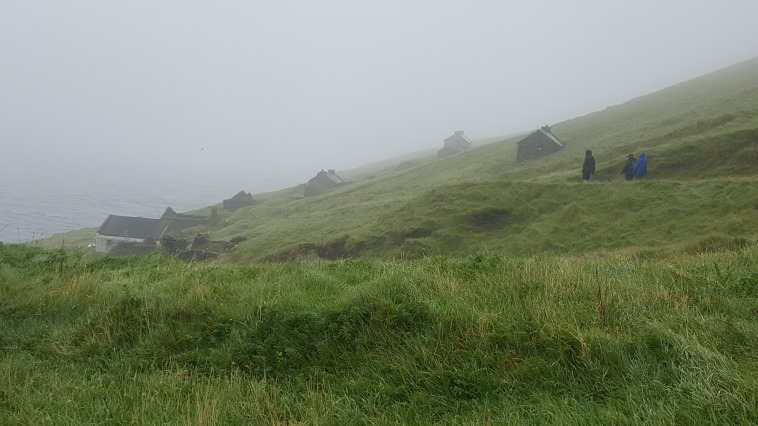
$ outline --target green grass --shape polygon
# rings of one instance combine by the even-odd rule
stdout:
[[[142,257],[112,257],[61,249],[91,242],[92,230],[57,236],[31,247],[0,245],[0,424],[724,424],[758,424],[758,196],[755,191],[758,178],[758,58],[617,106],[552,126],[568,147],[548,157],[516,165],[516,136],[441,161],[422,154],[351,170],[347,185],[319,196],[302,198],[302,186],[256,195],[262,203],[230,213],[228,226],[211,229],[212,239],[249,238],[211,264],[184,264],[159,254]],[[646,181],[625,182],[619,173],[627,153],[645,151],[650,163]],[[590,185],[579,184],[584,149],[594,150],[599,170]]]
[[[76,230],[54,235],[48,238],[41,239],[28,242],[27,245],[31,246],[47,248],[48,249],[62,249],[80,251],[86,251],[89,244],[94,243],[97,229],[95,228],[85,228],[87,229]]]
[[[758,246],[724,246],[706,241],[686,254],[648,259],[636,255],[507,257],[485,251],[459,259],[435,256],[413,261],[375,260],[266,264],[249,267],[185,264],[160,256],[115,258],[0,245],[0,424],[136,423],[141,424],[529,424],[540,422],[572,424],[685,423],[749,424],[758,421]]]
[[[754,190],[758,168],[758,60],[752,60],[601,111],[554,125],[553,130],[568,146],[547,158],[516,164],[516,137],[479,146],[472,151],[439,161],[425,153],[382,162],[348,172],[349,184],[319,196],[303,198],[303,187],[295,187],[256,196],[262,203],[229,214],[229,226],[211,229],[211,238],[222,240],[243,236],[249,239],[232,252],[222,254],[220,262],[236,264],[302,258],[410,258],[432,254],[463,256],[478,250],[495,250],[508,254],[565,253],[638,248],[673,251],[689,243],[713,234],[729,238],[755,239],[758,232],[755,210],[758,203]],[[645,150],[649,161],[648,182],[627,184],[619,174],[627,153]],[[578,185],[584,149],[593,149],[598,162],[592,189]],[[56,249],[66,236],[68,248],[87,244],[95,232],[59,236],[39,243]],[[502,214],[499,224],[483,224],[479,218]],[[208,213],[210,207],[195,213]]]
[[[516,137],[485,145],[464,154],[442,160],[429,158],[405,159],[395,166],[369,167],[354,172],[348,185],[319,196],[300,199],[301,187],[260,195],[265,202],[233,213],[230,226],[214,231],[214,238],[227,239],[243,234],[249,240],[220,259],[227,264],[314,257],[385,258],[409,258],[431,254],[463,256],[478,250],[494,250],[508,254],[563,253],[639,248],[674,251],[691,242],[714,234],[729,238],[755,239],[758,232],[755,209],[758,204],[755,192],[758,145],[758,60],[752,60],[601,111],[554,125],[552,130],[568,144],[564,150],[542,159],[516,164]],[[648,182],[625,183],[620,173],[627,153],[645,150],[649,161]],[[586,148],[594,149],[599,169],[590,188],[579,185],[579,170]],[[499,224],[475,224],[475,218],[499,213],[503,215]]]
[[[240,263],[256,259],[291,259],[304,256],[320,256],[326,258],[384,257],[405,258],[428,254],[463,256],[478,250],[492,250],[511,255],[528,255],[542,253],[567,253],[644,248],[675,251],[688,242],[712,234],[754,240],[758,234],[758,197],[755,193],[755,177],[743,177],[694,180],[652,179],[641,182],[611,182],[591,184],[494,181],[480,181],[443,185],[405,197],[399,195],[392,200],[377,201],[367,194],[367,188],[311,200],[299,200],[298,204],[287,207],[259,208],[250,213],[256,218],[232,223],[219,238],[231,237],[243,223],[249,239],[225,257],[224,262]]]

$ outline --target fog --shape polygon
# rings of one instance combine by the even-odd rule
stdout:
[[[345,169],[424,149],[441,148],[443,139],[460,129],[474,140],[529,130],[588,113],[757,56],[756,0],[644,0],[635,2],[583,1],[346,1],[204,1],[0,0],[0,142],[3,167],[31,171],[41,167],[107,167],[117,170],[158,167],[166,169],[245,168],[253,174],[290,173],[296,183],[324,168]]]

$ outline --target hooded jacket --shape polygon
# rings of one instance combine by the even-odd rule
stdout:
[[[586,153],[585,159],[583,164],[582,173],[584,174],[588,173],[590,174],[594,174],[595,172],[595,160],[593,156],[592,155],[592,151],[590,150],[586,150],[585,155]]]
[[[634,168],[634,175],[640,178],[644,177],[647,171],[647,161],[644,152],[641,152],[637,163]]]
[[[625,179],[627,180],[631,180],[633,178],[634,174],[634,170],[636,165],[636,161],[634,157],[630,155],[631,156],[628,156],[624,166],[621,172],[621,173],[625,175]]]

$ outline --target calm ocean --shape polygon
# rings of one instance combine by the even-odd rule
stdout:
[[[152,168],[122,170],[85,168],[58,170],[48,167],[29,168],[0,163],[0,242],[11,243],[22,243],[77,229],[99,227],[109,214],[158,218],[169,205],[179,213],[218,203],[242,190],[255,194],[293,186],[308,179],[289,175],[273,176],[270,172],[260,177],[246,170],[197,172],[197,170],[170,171]]]

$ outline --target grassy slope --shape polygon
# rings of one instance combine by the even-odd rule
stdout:
[[[44,239],[31,241],[26,245],[41,247],[49,249],[58,249],[63,248],[69,250],[81,251],[86,250],[87,246],[94,242],[97,228],[87,228],[78,230],[71,231],[55,235]]]
[[[222,261],[239,263],[307,256],[352,256],[411,257],[426,253],[467,254],[474,250],[492,248],[512,254],[558,251],[627,248],[631,245],[672,249],[683,243],[715,233],[731,237],[755,238],[757,232],[754,209],[758,202],[753,190],[758,160],[758,58],[552,127],[554,132],[568,144],[564,150],[546,158],[522,164],[514,163],[517,137],[480,146],[471,152],[439,161],[432,156],[398,159],[399,164],[379,163],[351,171],[349,185],[318,197],[299,199],[303,188],[297,187],[255,196],[265,202],[231,214],[229,227],[212,230],[215,240],[243,235],[250,238],[232,253],[222,256]],[[619,174],[626,152],[647,151],[652,183],[625,186]],[[584,149],[593,148],[598,163],[597,184],[592,191],[577,185]],[[487,214],[503,217],[490,227],[470,225]],[[59,238],[41,242],[45,247],[61,247]],[[81,234],[65,236],[73,244],[79,244]]]
[[[357,172],[350,185],[315,198],[297,199],[303,190],[292,188],[258,196],[266,202],[234,213],[228,227],[214,230],[214,239],[247,234],[251,239],[221,260],[238,265],[186,264],[160,256],[119,258],[0,245],[0,424],[434,424],[753,424],[758,422],[758,247],[752,241],[758,232],[755,186],[758,59],[627,103],[554,126],[555,133],[570,144],[562,153],[526,164],[515,164],[515,138],[445,160],[421,159],[396,167]],[[651,180],[625,184],[618,175],[627,151],[648,151]],[[598,159],[598,182],[588,186],[576,183],[584,148],[593,148]],[[257,264],[274,254],[278,258],[361,256],[382,258]]]
[[[265,195],[266,203],[234,213],[229,228],[217,230],[213,237],[226,238],[242,234],[251,238],[225,259],[234,262],[334,253],[346,256],[413,256],[431,252],[464,255],[478,249],[493,248],[512,254],[558,251],[667,246],[671,250],[683,243],[715,233],[731,237],[754,238],[758,232],[755,212],[758,202],[754,190],[758,150],[758,63],[757,59],[552,127],[555,133],[567,142],[567,148],[549,157],[523,164],[514,163],[517,137],[444,160],[424,159],[355,176],[349,185],[315,198],[297,199],[298,188]],[[650,163],[649,182],[626,184],[619,174],[626,152],[646,151]],[[587,188],[576,184],[585,148],[593,148],[598,163],[597,184]],[[503,216],[491,226],[472,226],[472,221],[490,214]]]
[[[183,264],[165,257],[117,258],[0,245],[0,424],[484,424],[752,424],[758,419],[758,246],[732,250],[705,244],[692,251],[705,253],[642,261],[627,255],[514,258],[483,254],[463,258],[431,257],[410,262],[377,260],[268,264],[246,267]]]

